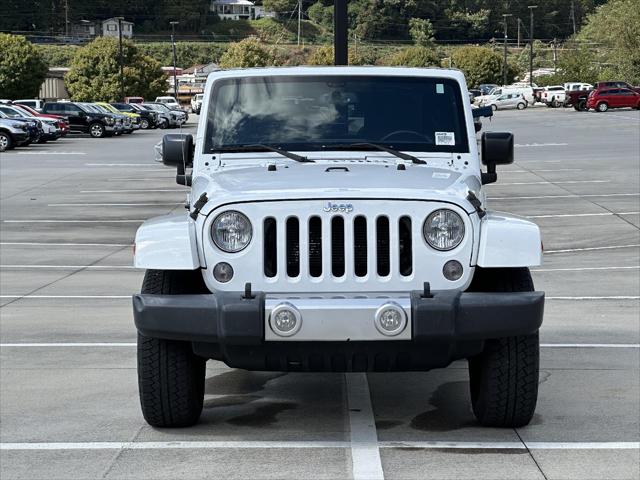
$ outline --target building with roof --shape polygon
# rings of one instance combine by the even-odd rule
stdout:
[[[263,17],[274,17],[276,13],[270,12],[266,12],[262,6],[257,6],[252,2],[248,0],[212,0],[211,2],[210,11],[215,12],[221,20],[251,20]]]

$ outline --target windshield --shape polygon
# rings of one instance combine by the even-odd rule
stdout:
[[[4,113],[7,117],[14,118],[26,117],[31,116],[26,113],[27,112],[22,113],[22,112],[14,108],[7,106],[0,106],[0,111]]]
[[[459,84],[452,79],[425,77],[336,76],[268,76],[226,79],[215,81],[208,111],[205,151],[260,144],[276,146],[283,149],[313,151],[340,148],[345,145],[365,142],[382,144],[399,150],[431,152],[468,152],[468,145],[463,104]]]
[[[155,111],[165,112],[169,111],[169,108],[162,104],[151,104],[147,105],[144,105],[148,108]]]

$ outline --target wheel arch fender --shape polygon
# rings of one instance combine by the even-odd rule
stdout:
[[[144,222],[138,229],[136,233],[134,249],[134,268],[168,270],[193,270],[206,266],[201,263],[199,258],[196,238],[196,224],[189,216],[187,212],[178,214],[170,214],[153,218]]]
[[[511,267],[528,267],[542,265],[542,245],[540,229],[536,224],[521,217],[500,212],[488,212],[480,223],[480,237],[477,261],[477,266],[488,268]]]

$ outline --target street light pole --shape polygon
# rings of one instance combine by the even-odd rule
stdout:
[[[503,85],[507,84],[507,47],[507,41],[508,37],[507,32],[507,18],[513,15],[511,14],[503,14],[504,24],[504,47],[503,70]]]
[[[123,51],[122,22],[125,19],[122,17],[117,17],[118,23],[119,45],[120,84],[120,94],[121,102],[124,102],[125,97],[124,90],[124,79],[123,68],[124,64]]]
[[[301,36],[301,28],[302,10],[301,12],[302,6],[302,0],[299,0],[298,5],[298,19],[297,40],[297,45],[300,46]]]
[[[172,42],[173,66],[173,73],[174,95],[177,101],[178,99],[178,89],[177,85],[176,66],[176,58],[175,35],[175,25],[180,23],[176,21],[171,21],[170,24],[172,28],[171,42]]]
[[[534,55],[533,47],[533,43],[534,13],[534,9],[537,8],[537,5],[530,5],[528,7],[530,11],[530,49],[529,62],[530,84],[531,88],[533,85],[533,53]]]
[[[348,27],[347,4],[347,0],[334,0],[334,61],[335,65],[348,65]]]

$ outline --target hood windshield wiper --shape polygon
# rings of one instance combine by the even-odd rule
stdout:
[[[399,158],[405,160],[409,160],[416,164],[426,164],[427,162],[416,157],[388,147],[381,144],[369,142],[358,142],[358,143],[342,145],[327,145],[327,148],[350,148],[356,149],[362,147],[366,147],[386,152]]]
[[[314,160],[283,150],[279,148],[264,144],[255,144],[253,145],[248,145],[226,146],[211,149],[211,152],[243,152],[260,151],[265,150],[277,153],[288,158],[298,162],[305,163],[309,162],[310,163],[314,162]]]

